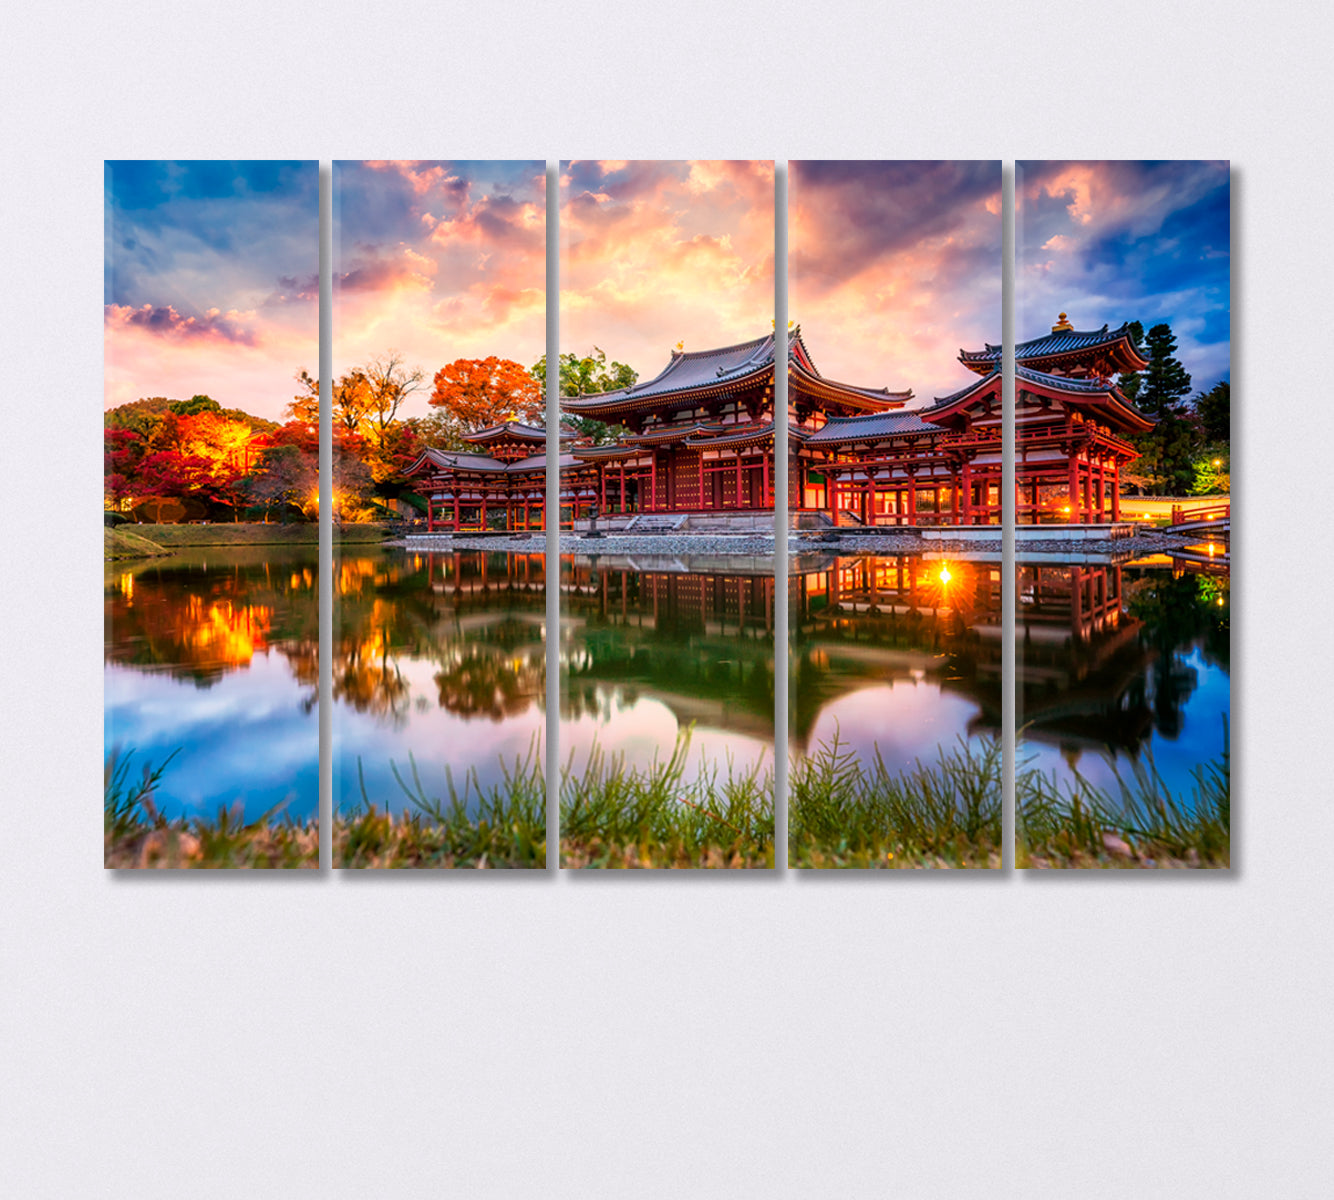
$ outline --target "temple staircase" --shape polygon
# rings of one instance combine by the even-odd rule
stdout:
[[[668,534],[679,531],[688,519],[688,514],[656,513],[644,513],[636,516],[625,526],[625,532],[637,535],[660,534]]]

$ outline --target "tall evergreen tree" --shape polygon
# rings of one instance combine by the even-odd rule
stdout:
[[[1132,341],[1149,363],[1144,372],[1123,374],[1118,382],[1122,390],[1142,412],[1156,420],[1155,428],[1133,440],[1142,457],[1134,466],[1134,472],[1151,481],[1151,486],[1162,494],[1186,495],[1194,482],[1199,436],[1196,424],[1184,401],[1190,390],[1191,377],[1175,355],[1177,344],[1169,324],[1156,324],[1145,334],[1139,321],[1131,324]]]
[[[1195,406],[1207,440],[1214,443],[1230,443],[1230,381],[1221,381],[1208,391],[1196,397]]]
[[[1145,338],[1144,347],[1149,364],[1143,376],[1143,383],[1135,399],[1140,409],[1150,415],[1159,416],[1167,412],[1178,412],[1182,399],[1190,393],[1191,376],[1175,356],[1177,343],[1169,325],[1162,323],[1151,328]]]

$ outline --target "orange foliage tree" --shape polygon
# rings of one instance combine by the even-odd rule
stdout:
[[[544,408],[541,385],[522,365],[514,361],[493,357],[479,360],[459,359],[436,371],[430,403],[443,409],[449,418],[466,431],[476,431],[508,420],[539,421],[544,417]]]

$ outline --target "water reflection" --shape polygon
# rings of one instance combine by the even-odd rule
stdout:
[[[240,802],[249,817],[279,805],[298,818],[316,812],[318,737],[313,711],[316,702],[318,633],[317,554],[315,548],[244,547],[187,551],[108,571],[104,588],[105,738],[108,751],[134,751],[136,763],[159,765],[175,752],[156,799],[166,815],[214,811]]]
[[[414,761],[428,795],[444,798],[446,767],[460,790],[471,775],[486,789],[501,782],[505,765],[539,747],[545,723],[545,556],[481,552],[417,553],[392,550],[342,556],[335,574],[335,792],[339,805],[355,805],[364,799],[399,811],[408,803],[390,763],[407,778]]]
[[[793,560],[789,584],[789,609],[792,638],[791,720],[793,753],[805,754],[837,738],[866,762],[877,752],[892,771],[935,760],[937,747],[953,747],[958,741],[997,735],[1001,718],[1001,575],[998,563],[919,556],[842,556],[800,555]]]
[[[580,766],[594,742],[639,768],[667,757],[681,730],[692,728],[689,779],[696,778],[703,763],[730,760],[740,769],[772,762],[774,734],[773,628],[774,620],[774,567],[772,557],[564,556],[562,560],[561,692],[562,754]]]
[[[1117,772],[1151,760],[1171,790],[1188,794],[1194,767],[1215,760],[1224,747],[1224,722],[1230,711],[1230,591],[1226,560],[1205,550],[1201,556],[1191,551],[1164,559],[1020,565],[1017,576],[1019,716],[1027,760],[1068,780],[1076,770],[1100,786],[1114,786]]]

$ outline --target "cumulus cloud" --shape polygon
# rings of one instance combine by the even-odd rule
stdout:
[[[242,323],[248,319],[253,321],[255,313],[240,313],[234,310],[224,313],[214,307],[197,316],[183,316],[172,305],[158,306],[146,304],[138,308],[113,304],[106,306],[104,321],[109,328],[137,328],[155,336],[181,341],[223,342],[236,345],[252,346],[258,343],[256,330]]]
[[[562,164],[562,337],[566,350],[585,351],[595,344],[649,378],[664,365],[678,340],[694,351],[766,335],[773,326],[773,162],[748,160],[666,160],[608,161],[572,160]]]
[[[186,397],[201,392],[264,417],[278,418],[292,397],[292,375],[300,366],[314,366],[318,351],[318,164],[314,162],[148,162],[108,162],[105,177],[106,227],[104,326],[106,353],[105,405],[111,406],[148,395]]]
[[[1044,334],[1062,310],[1078,329],[1139,319],[1146,327],[1165,321],[1178,336],[1178,353],[1199,389],[1230,375],[1230,192],[1227,162],[1179,160],[1158,162],[1124,161],[1020,162],[1017,169],[1018,334],[1021,339]]]
[[[545,164],[537,161],[433,162],[335,162],[335,371],[343,371],[390,345],[402,351],[410,363],[431,373],[455,358],[496,355],[530,365],[543,353],[545,326]],[[426,410],[421,396],[412,399],[409,414]]]
[[[910,388],[923,400],[958,389],[974,377],[957,363],[957,351],[1000,339],[1000,162],[991,161],[846,161],[799,161],[790,164],[790,310],[822,372],[846,382],[875,387]]]

